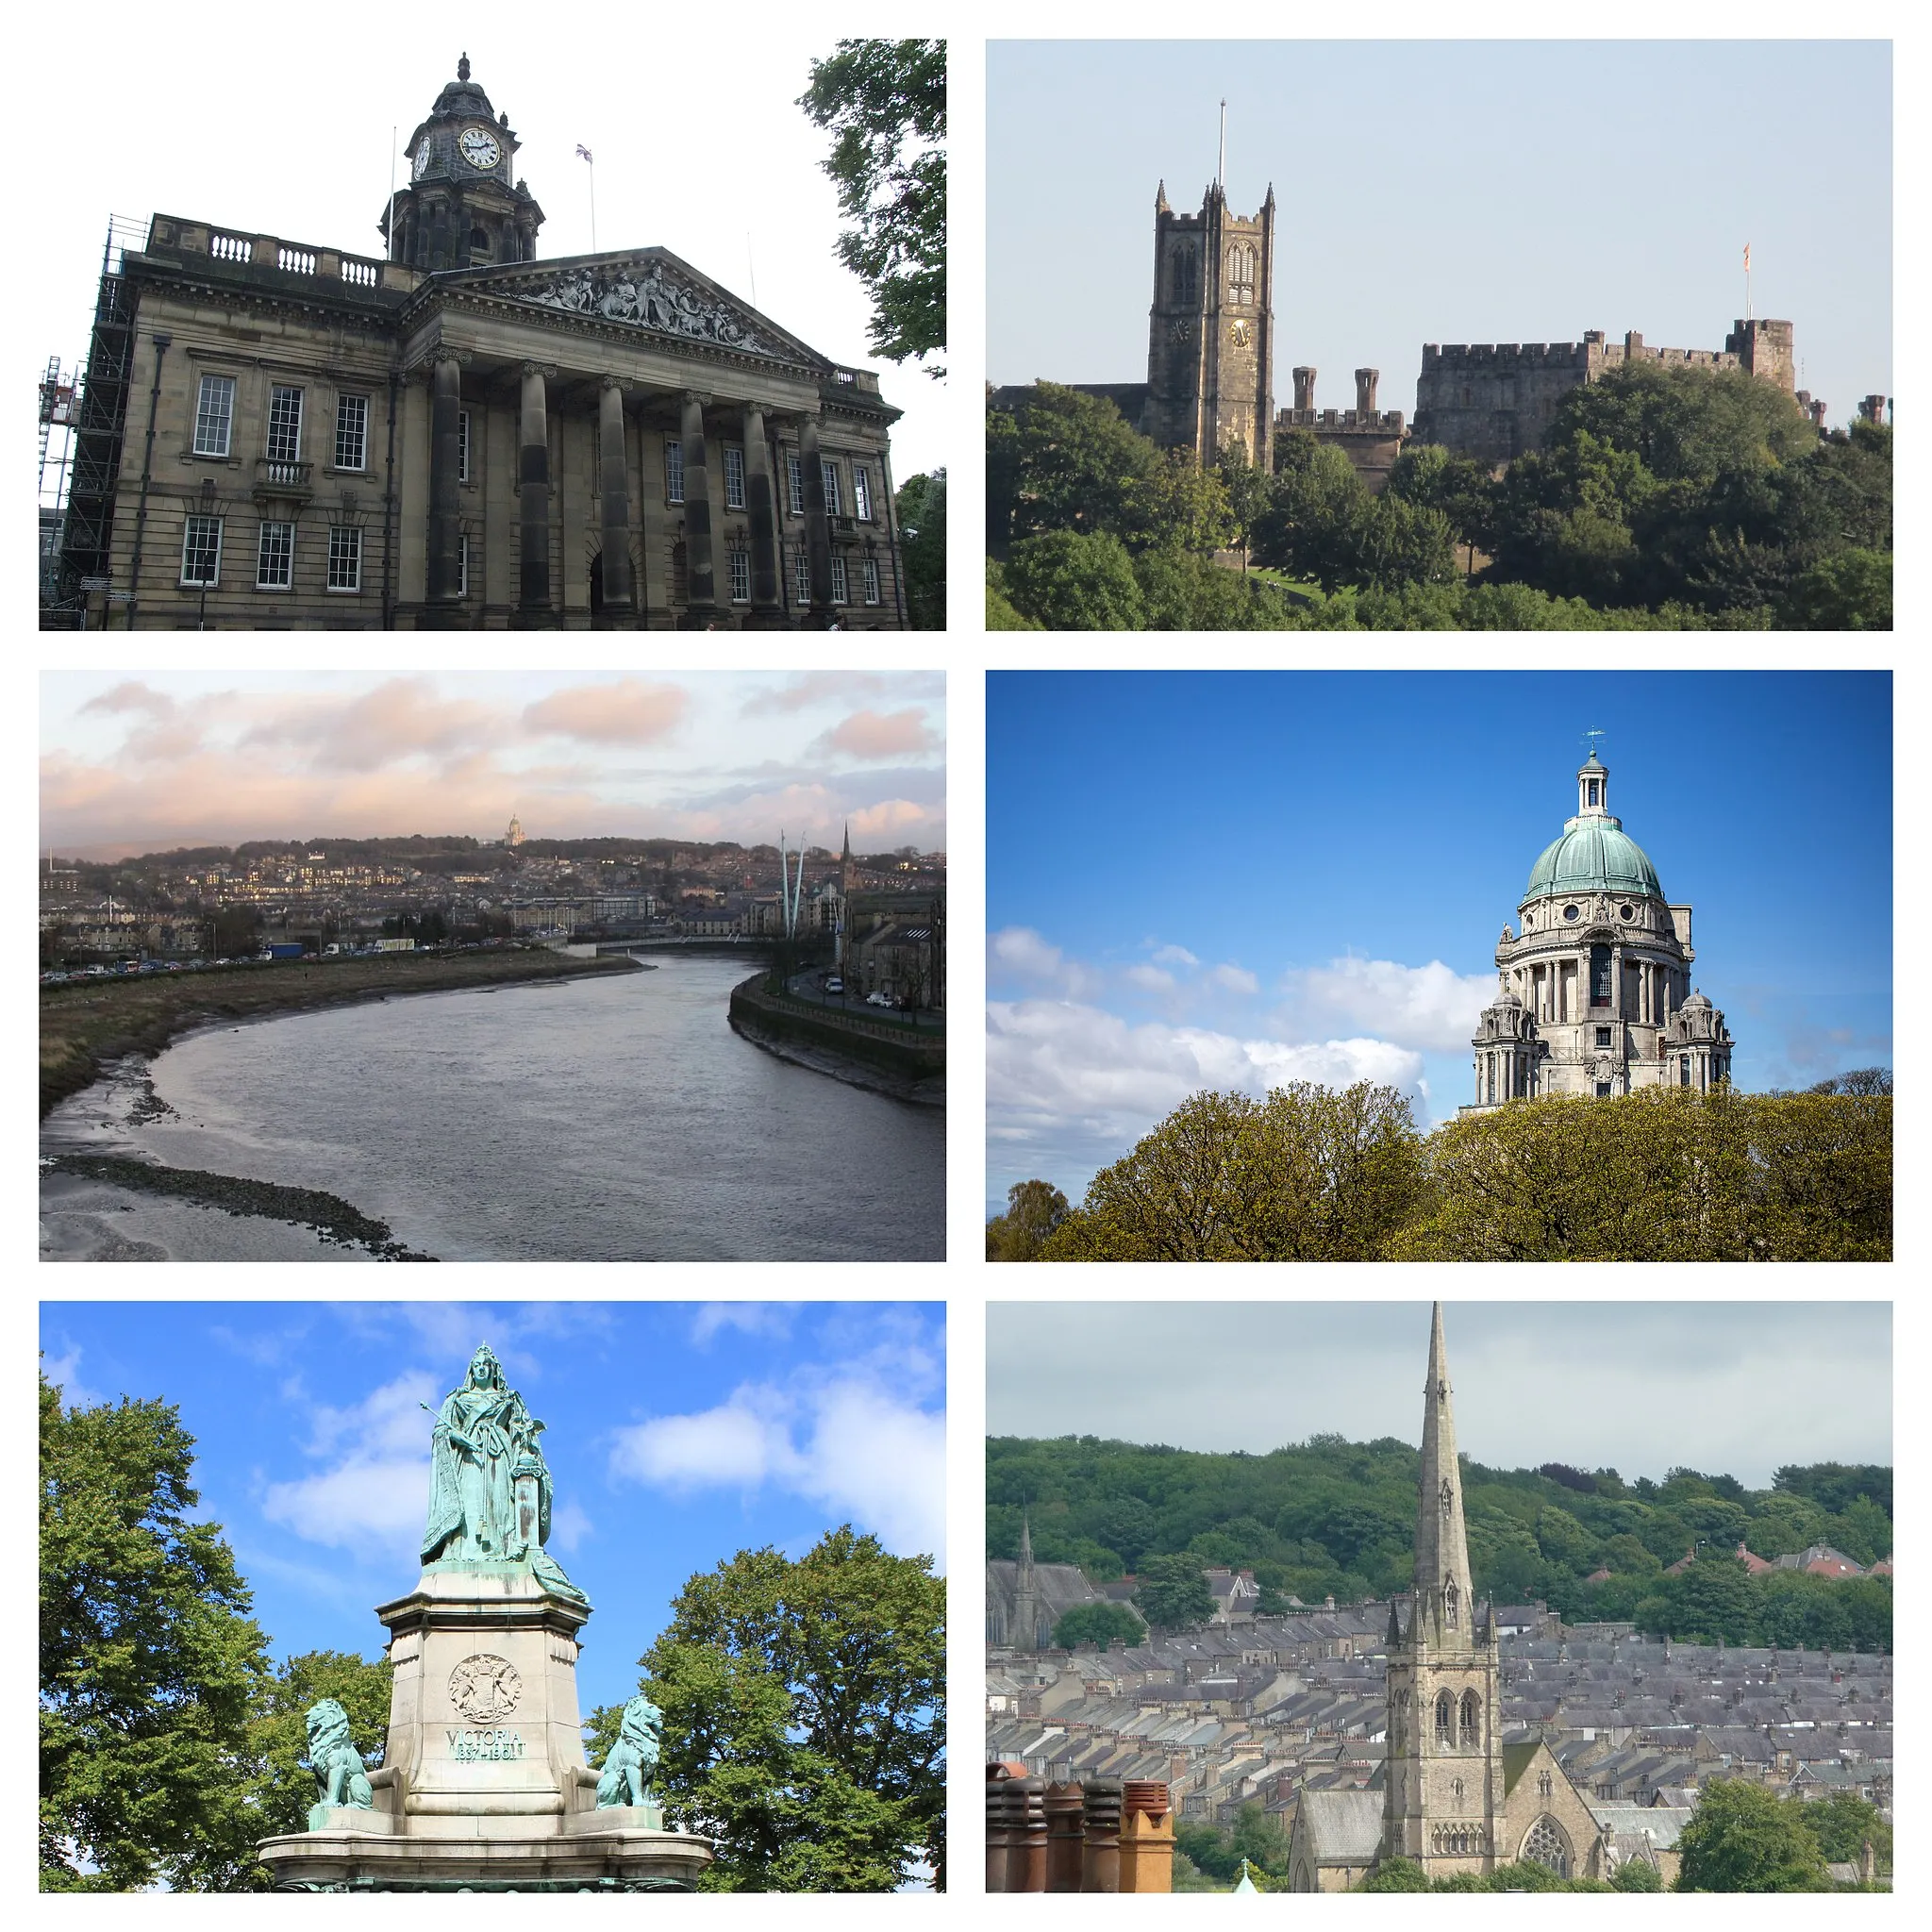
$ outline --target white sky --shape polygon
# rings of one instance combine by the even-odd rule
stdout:
[[[1890,1305],[1887,1303],[1624,1302],[1446,1303],[1444,1320],[1459,1450],[1492,1467],[1534,1467],[1552,1460],[1660,1479],[1671,1465],[1731,1474],[1749,1487],[1767,1487],[1777,1465],[1823,1460],[1889,1462],[1892,1457]],[[1147,1302],[990,1303],[987,1309],[987,1433],[1038,1437],[1084,1434],[1207,1451],[1261,1453],[1319,1432],[1418,1441],[1430,1322],[1427,1303]]]
[[[609,836],[775,843],[780,833],[836,850],[848,821],[857,851],[942,848],[945,824],[945,691],[940,673],[398,672],[81,672],[42,674],[41,849],[87,858],[258,839],[454,833],[499,839],[513,810],[530,838]]]
[[[50,356],[84,359],[108,219],[164,212],[377,258],[384,252],[376,225],[391,189],[392,137],[398,187],[408,180],[400,152],[467,50],[473,75],[522,142],[514,162],[547,216],[538,244],[543,258],[591,252],[591,171],[574,153],[580,142],[595,155],[596,240],[601,251],[660,244],[747,301],[777,323],[838,362],[877,370],[886,400],[907,412],[892,433],[894,481],[944,463],[943,386],[909,365],[870,361],[865,289],[833,254],[840,221],[834,187],[820,167],[830,142],[793,103],[808,85],[810,63],[867,24],[757,3],[729,10],[578,6],[568,16],[481,0],[447,13],[344,0],[320,13],[208,2],[188,11],[121,7],[85,17],[42,16],[35,91],[25,95],[28,140],[14,152],[58,173],[58,192],[22,192],[13,258],[31,262],[39,325],[17,348],[39,375]]]

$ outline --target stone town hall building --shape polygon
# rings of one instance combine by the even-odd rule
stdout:
[[[1503,1741],[1498,1629],[1489,1605],[1477,1605],[1471,1574],[1441,1303],[1432,1319],[1419,1475],[1413,1586],[1407,1624],[1392,1603],[1388,1639],[1386,1756],[1381,1789],[1303,1793],[1290,1840],[1291,1889],[1300,1892],[1351,1890],[1381,1862],[1398,1857],[1419,1863],[1431,1878],[1490,1874],[1502,1863],[1537,1862],[1565,1877],[1607,1876],[1607,1837],[1585,1800],[1541,1739]]]
[[[1723,1013],[1691,986],[1691,907],[1668,902],[1649,858],[1607,809],[1608,772],[1593,751],[1577,773],[1578,810],[1536,861],[1519,906],[1520,932],[1505,924],[1494,955],[1501,991],[1481,1017],[1474,1042],[1476,1101],[1463,1112],[1488,1111],[1512,1099],[1551,1094],[1610,1096],[1668,1083],[1705,1092],[1729,1077],[1733,1044]]]
[[[808,628],[905,626],[888,432],[896,416],[870,372],[839,366],[662,247],[540,259],[541,207],[512,166],[518,141],[464,60],[407,144],[409,178],[383,213],[384,260],[157,213],[142,243],[102,278],[61,557],[64,594],[84,599],[90,626],[300,628],[558,626]]]

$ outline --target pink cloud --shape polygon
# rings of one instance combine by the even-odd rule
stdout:
[[[374,771],[400,758],[434,753],[460,752],[505,742],[512,733],[505,709],[471,700],[440,697],[426,678],[401,677],[390,679],[366,693],[347,698],[327,693],[272,700],[257,707],[258,720],[240,740],[242,747],[276,744],[306,750],[316,767]]]
[[[572,737],[596,743],[647,744],[669,736],[683,720],[689,708],[689,695],[678,687],[625,678],[613,684],[594,684],[559,691],[529,706],[524,713],[524,724],[533,732]]]
[[[863,760],[920,756],[932,750],[938,743],[937,736],[926,724],[924,708],[911,708],[884,715],[868,708],[853,713],[819,740],[817,747]]]

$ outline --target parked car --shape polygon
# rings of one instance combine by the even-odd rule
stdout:
[[[875,991],[866,996],[866,1005],[889,1008],[894,1004],[891,997],[883,991]]]
[[[844,985],[841,977],[838,975],[828,975],[824,983],[824,991],[827,995],[842,996],[844,992]]]

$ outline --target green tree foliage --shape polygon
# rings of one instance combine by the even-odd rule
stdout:
[[[1006,591],[1003,567],[990,558],[986,563],[985,613],[986,627],[990,630],[1037,630],[1043,626],[1023,615],[1012,604]]]
[[[1136,630],[1143,627],[1144,607],[1131,557],[1118,538],[1105,531],[1088,537],[1072,530],[1059,530],[1015,543],[1004,568],[1005,590],[1016,608],[1043,628],[1054,630]]]
[[[1661,1875],[1656,1866],[1641,1858],[1630,1858],[1619,1865],[1610,1882],[1613,1890],[1624,1892],[1657,1892],[1663,1890]]]
[[[321,1650],[288,1658],[259,1687],[249,1724],[249,1750],[257,1767],[259,1811],[257,1838],[307,1829],[307,1811],[317,1800],[318,1783],[308,1758],[307,1711],[322,1699],[335,1699],[348,1715],[351,1735],[371,1770],[382,1762],[391,1703],[391,1668],[386,1660],[372,1662],[351,1653]],[[266,1871],[257,1867],[258,1883],[266,1884]]]
[[[1263,1101],[1238,1094],[1202,1093],[1187,1101],[1125,1158],[1096,1175],[1083,1203],[1046,1244],[1041,1257],[1053,1260],[1344,1259],[1374,1256],[1416,1207],[1421,1182],[1421,1146],[1407,1101],[1393,1090],[1362,1082],[1338,1091],[1301,1082],[1273,1091]]]
[[[1691,1892],[1774,1892],[1826,1890],[1830,1883],[1818,1840],[1790,1806],[1759,1786],[1734,1779],[1712,1782],[1704,1788],[1696,1812],[1679,1836],[1680,1863],[1675,1890]]]
[[[908,623],[912,629],[943,631],[946,626],[946,546],[947,479],[944,468],[913,476],[902,486],[895,502],[896,520],[900,530]]]
[[[1076,1606],[1059,1618],[1053,1629],[1053,1643],[1059,1648],[1070,1649],[1085,1642],[1106,1649],[1118,1642],[1131,1645],[1140,1642],[1146,1633],[1141,1620],[1124,1605],[1109,1602]]]
[[[1206,1454],[1087,1439],[994,1439],[987,1445],[987,1555],[1010,1559],[1018,1547],[1024,1507],[1039,1560],[1081,1564],[1096,1581],[1119,1573],[1123,1551],[1142,1576],[1158,1562],[1248,1569],[1272,1598],[1354,1601],[1409,1586],[1418,1462],[1415,1447],[1389,1439],[1359,1445],[1324,1436],[1259,1456]],[[1831,1579],[1783,1568],[1750,1577],[1727,1546],[1706,1546],[1698,1561],[1674,1577],[1662,1574],[1659,1554],[1674,1565],[1695,1540],[1699,1516],[1722,1507],[1740,1527],[1736,1538],[1768,1559],[1806,1546],[1807,1538],[1838,1541],[1848,1520],[1798,1499],[1789,1484],[1818,1482],[1854,1510],[1889,1484],[1889,1471],[1866,1471],[1856,1493],[1834,1486],[1833,1465],[1780,1472],[1781,1488],[1748,1491],[1726,1475],[1674,1471],[1662,1484],[1597,1471],[1592,1492],[1535,1470],[1501,1471],[1464,1461],[1464,1495],[1473,1569],[1478,1591],[1501,1602],[1542,1600],[1572,1621],[1633,1618],[1654,1633],[1740,1644],[1890,1652],[1892,1593],[1887,1577]]]
[[[1822,1855],[1828,1862],[1859,1864],[1866,1843],[1873,1847],[1876,1876],[1889,1878],[1892,1874],[1893,1827],[1886,1822],[1874,1805],[1848,1791],[1840,1791],[1821,1800],[1787,1799],[1787,1804],[1817,1841]]]
[[[1151,1557],[1145,1565],[1134,1593],[1135,1603],[1149,1624],[1167,1630],[1183,1630],[1196,1626],[1213,1614],[1215,1601],[1203,1577],[1201,1564],[1191,1556],[1173,1555]]]
[[[1241,1804],[1233,1822],[1225,1826],[1201,1822],[1176,1822],[1175,1846],[1203,1874],[1223,1889],[1239,1883],[1245,1860],[1262,1877],[1277,1879],[1287,1876],[1289,1841],[1279,1824],[1257,1801]]]
[[[1421,1862],[1400,1857],[1383,1860],[1357,1890],[1365,1892],[1424,1892],[1432,1889],[1427,1874]]]
[[[1032,1180],[1014,1185],[1008,1190],[1007,1213],[990,1219],[986,1228],[986,1258],[991,1261],[1024,1261],[1038,1259],[1041,1248],[1065,1219],[1071,1208],[1063,1192],[1044,1181]]]
[[[225,1890],[245,1883],[261,1820],[252,1790],[249,1721],[265,1674],[262,1634],[248,1614],[252,1600],[218,1524],[193,1520],[200,1499],[192,1482],[193,1442],[175,1407],[158,1401],[68,1408],[43,1375],[40,1387],[40,1866],[42,1890],[130,1890],[163,1883],[175,1890]]]
[[[837,187],[841,211],[850,225],[837,242],[840,258],[865,283],[874,304],[869,333],[878,355],[894,362],[943,353],[946,342],[946,44],[941,40],[844,40],[831,58],[812,63],[810,87],[798,102],[814,125],[835,135],[832,155],[821,164]],[[926,373],[942,377],[944,367],[932,366]]]
[[[772,1547],[745,1552],[690,1580],[675,1602],[673,1621],[644,1657],[642,1689],[666,1714],[658,1790],[674,1823],[716,1840],[719,1856],[702,1882],[707,1890],[892,1891],[922,1858],[943,1885],[944,1824],[945,1590],[927,1557],[897,1558],[847,1526],[828,1533],[795,1563]],[[600,1745],[615,1740],[621,1707],[595,1711],[590,1728]]]
[[[1111,402],[1049,383],[1039,383],[1017,411],[990,410],[987,495],[989,548],[1003,557],[1009,542],[1049,533],[1108,534],[1118,538],[1145,525],[1130,507],[1138,498],[1143,505],[1165,463],[1159,449],[1131,429]]]

